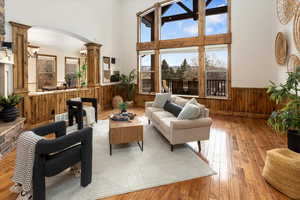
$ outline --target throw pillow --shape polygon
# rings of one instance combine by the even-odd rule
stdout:
[[[190,101],[187,99],[176,96],[173,96],[172,99],[172,103],[174,103],[182,107],[184,107],[187,103],[188,102]]]
[[[203,105],[198,103],[198,101],[194,98],[190,100],[187,104],[191,103],[192,104],[198,106],[200,108],[200,112],[198,117],[196,118],[205,118],[206,116],[206,107]]]
[[[163,108],[167,101],[171,99],[171,94],[167,93],[157,93],[153,104],[152,106],[155,107],[159,108]]]
[[[167,102],[164,107],[164,110],[171,113],[176,117],[178,117],[179,113],[182,111],[182,107],[170,102],[171,101],[167,101]]]
[[[200,110],[199,106],[195,105],[191,103],[190,104],[186,104],[178,116],[177,119],[182,120],[187,120],[196,119],[198,118],[200,114]]]

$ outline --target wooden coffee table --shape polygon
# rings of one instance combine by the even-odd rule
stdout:
[[[112,145],[121,144],[125,144],[133,142],[137,142],[142,152],[143,150],[143,124],[136,117],[134,120],[128,121],[114,121],[110,119],[109,122],[109,137],[110,151],[110,155],[112,155]]]

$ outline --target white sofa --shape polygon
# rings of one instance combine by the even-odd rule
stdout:
[[[201,151],[201,146],[200,141],[209,140],[210,134],[210,129],[212,124],[212,120],[209,116],[209,110],[205,107],[205,113],[203,118],[192,120],[179,120],[172,114],[160,108],[152,107],[153,102],[146,102],[145,107],[145,113],[148,118],[149,122],[151,121],[154,126],[159,130],[170,143],[171,147],[171,151],[173,151],[173,147],[177,144],[181,144],[194,141],[198,141],[199,151]],[[176,96],[172,96],[172,102],[183,107],[189,100]]]

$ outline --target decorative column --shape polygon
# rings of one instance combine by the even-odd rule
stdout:
[[[28,29],[32,27],[25,25],[13,22],[10,22],[10,23],[12,27],[12,32],[13,52],[14,56],[13,77],[13,83],[14,93],[17,94],[23,94],[28,92],[28,49],[27,51],[28,43]]]
[[[14,22],[10,22],[10,23],[12,27],[12,45],[14,57],[13,74],[13,89],[14,93],[19,95],[23,97],[23,102],[18,105],[18,107],[20,111],[20,115],[26,117],[31,114],[29,109],[28,111],[28,102],[29,104],[28,97],[28,42],[28,29],[32,28],[31,27],[23,24],[21,24]]]
[[[88,43],[87,45],[86,43],[87,51],[87,67],[88,65],[87,73],[88,87],[96,87],[100,85],[100,49],[102,45],[94,43]]]

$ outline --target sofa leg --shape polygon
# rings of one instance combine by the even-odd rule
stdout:
[[[202,142],[198,141],[197,140],[199,153],[201,152],[201,143]]]
[[[172,153],[174,149],[174,145],[171,144],[171,151]]]

